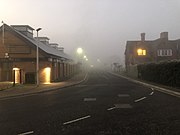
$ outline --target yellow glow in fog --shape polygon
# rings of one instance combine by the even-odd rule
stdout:
[[[50,84],[51,72],[51,68],[50,67],[46,67],[45,70],[45,84]]]
[[[15,83],[19,83],[20,82],[19,77],[20,79],[20,75],[19,70],[21,69],[17,68],[13,68],[13,70],[15,73]]]

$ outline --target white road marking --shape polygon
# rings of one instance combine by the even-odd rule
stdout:
[[[148,97],[143,97],[141,98],[136,100],[133,102],[138,102],[143,100],[147,98]]]
[[[132,108],[133,107],[129,104],[115,104],[115,107],[118,108],[123,108],[121,109],[125,108],[124,109],[128,108]]]
[[[73,120],[63,123],[63,125],[71,124],[72,123],[86,119],[92,117],[89,115],[84,117],[83,117]]]
[[[96,98],[84,98],[85,103],[87,100],[87,102],[90,101],[96,101]]]
[[[115,104],[114,107],[112,107],[106,110],[110,111],[116,109],[123,109],[124,107],[124,109],[128,108],[132,108],[133,107],[129,104]]]
[[[118,97],[130,97],[130,95],[126,94],[118,94]]]
[[[116,107],[112,107],[106,110],[108,110],[109,111],[115,109],[116,109]]]
[[[109,73],[114,75],[128,80],[139,84],[143,85],[147,87],[155,87],[152,89],[154,89],[160,92],[165,93],[169,95],[174,96],[180,98],[180,92],[173,91],[173,90],[160,87],[150,84],[135,80],[128,77],[123,76],[118,74],[118,75],[114,73],[110,72]]]
[[[33,134],[35,132],[33,131],[28,131],[30,132],[26,132],[18,134],[19,135],[26,135]]]
[[[154,92],[152,92],[149,94],[150,96],[154,94]]]

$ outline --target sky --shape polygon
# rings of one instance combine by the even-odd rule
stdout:
[[[94,62],[98,59],[105,63],[107,62],[119,62],[120,64],[124,64],[124,53],[127,40],[140,40],[140,33],[146,33],[146,40],[154,40],[159,38],[161,32],[165,31],[169,32],[169,39],[173,40],[176,39],[180,39],[180,0],[0,0],[0,19],[9,25],[29,25],[35,29],[40,27],[43,29],[39,32],[39,36],[45,36],[50,38],[50,42],[57,43],[65,48],[65,52],[76,58],[76,50],[78,47],[82,47],[89,60]],[[36,35],[35,31],[33,35]]]

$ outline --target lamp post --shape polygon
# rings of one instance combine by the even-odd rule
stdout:
[[[37,34],[37,40],[38,42],[37,41],[36,54],[36,85],[39,86],[39,45],[38,32],[43,28],[38,28],[37,30],[36,28]]]
[[[80,67],[81,68],[80,64],[82,64],[81,61],[81,54],[83,53],[83,49],[82,48],[78,48],[77,51],[79,64],[78,67],[79,68],[78,71],[79,72],[81,71]]]
[[[2,31],[2,42],[4,46],[4,22],[2,21],[3,26]]]
[[[81,59],[80,61],[81,57],[80,57],[83,52],[83,49],[82,48],[78,48],[77,51],[78,56],[79,60],[80,63]]]
[[[7,71],[6,74],[7,72],[6,80],[9,81],[9,55],[6,51],[5,56],[5,57],[7,64]]]

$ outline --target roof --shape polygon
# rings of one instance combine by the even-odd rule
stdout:
[[[144,45],[149,48],[153,49],[153,48],[158,46],[162,43],[163,43],[163,45],[165,40],[167,44],[172,47],[176,47],[177,44],[180,44],[180,39],[174,40],[167,40],[167,41],[162,38],[159,38],[155,40],[149,40],[143,41],[143,46]],[[137,44],[142,42],[141,40],[137,40],[135,41],[127,41],[126,44],[125,54],[124,52],[125,56],[129,50],[130,51],[131,50],[132,51],[136,45],[139,45]]]
[[[10,25],[13,27],[26,27],[32,30],[34,30],[34,28],[33,28],[28,25]]]
[[[48,37],[38,37],[38,39],[43,39],[50,40]],[[37,39],[37,37],[33,37],[36,39]]]
[[[28,41],[33,45],[36,47],[37,47],[38,45],[39,49],[52,56],[55,56],[60,58],[64,58],[68,60],[73,60],[72,57],[71,57],[67,54],[58,50],[54,48],[49,45],[44,44],[41,42],[33,38],[30,38],[18,31],[12,27],[11,27],[6,24],[4,24],[5,26],[6,27],[15,32],[15,33],[19,35],[23,38]]]

